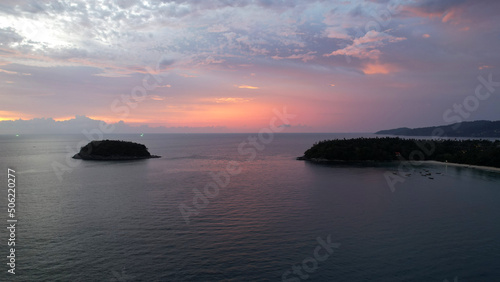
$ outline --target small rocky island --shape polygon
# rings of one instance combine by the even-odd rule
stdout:
[[[316,143],[303,154],[305,155],[296,159],[301,160],[305,160],[319,162],[352,162],[381,161],[392,161],[411,160],[420,161],[429,160],[462,164],[482,166],[487,166],[500,168],[500,140],[491,141],[487,140],[451,140],[447,139],[435,140],[413,139],[405,139],[397,137],[386,137],[382,138],[363,138],[345,139],[327,140]]]
[[[127,141],[113,140],[102,140],[100,141],[92,141],[80,149],[80,152],[73,156],[74,159],[93,160],[133,160],[155,158],[159,158],[161,156],[151,155],[145,145]]]

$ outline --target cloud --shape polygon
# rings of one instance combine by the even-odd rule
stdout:
[[[26,73],[20,72],[10,71],[2,69],[0,69],[0,73],[4,73],[8,74],[15,75],[30,76],[32,74],[30,73]]]
[[[451,9],[458,5],[462,5],[467,0],[443,0],[439,1],[431,0],[423,0],[421,1],[417,1],[411,2],[406,5],[402,5],[402,9],[412,12],[421,16],[428,16],[442,15]]]
[[[0,28],[0,43],[3,45],[12,45],[10,44],[21,42],[23,39],[23,37],[17,33],[15,29],[12,27],[9,27],[5,28]]]
[[[352,36],[349,35],[345,29],[338,27],[329,27],[325,29],[325,36],[329,38],[341,39],[346,40],[352,40]]]
[[[208,32],[212,32],[217,33],[226,32],[230,30],[230,28],[224,25],[220,24],[215,24],[217,25],[210,26],[207,30]]]
[[[226,61],[222,59],[216,59],[212,56],[208,56],[205,60],[205,64],[220,64],[224,62]]]
[[[443,23],[454,21],[456,21],[463,12],[463,10],[459,8],[455,8],[448,11],[443,15],[442,20]]]
[[[439,1],[429,0],[423,0],[425,1],[414,2],[410,4],[401,6],[401,9],[408,14],[419,17],[436,18],[440,18],[443,23],[449,22],[453,20],[457,20],[463,11],[463,6],[469,1],[465,0],[443,0]]]
[[[248,98],[230,97],[225,97],[223,98],[216,98],[215,101],[217,103],[243,103],[252,101],[253,100]]]
[[[220,126],[194,127],[168,127],[162,126],[152,127],[148,125],[133,126],[121,121],[114,123],[107,123],[104,121],[90,118],[86,116],[80,116],[78,115],[73,118],[65,120],[56,120],[52,118],[37,118],[26,120],[19,119],[15,120],[2,120],[0,117],[0,131],[3,134],[81,134],[82,138],[86,138],[83,132],[96,131],[101,132],[99,128],[106,128],[112,130],[112,133],[134,133],[138,134],[145,133],[200,133],[223,132],[228,132],[227,128]],[[4,112],[0,112],[0,116]]]
[[[165,97],[164,97],[157,95],[152,95],[148,97],[152,100],[158,101],[162,101],[165,100]]]
[[[324,56],[335,56],[340,55],[351,56],[356,57],[362,59],[367,59],[378,60],[382,53],[379,49],[388,43],[393,43],[402,41],[407,38],[401,37],[397,37],[390,35],[386,33],[371,30],[363,36],[352,41],[352,44],[342,49],[337,50]]]
[[[299,1],[242,1],[135,1],[119,0],[109,1],[104,5],[94,5],[83,2],[78,3],[62,2],[41,2],[35,5],[33,1],[21,1],[0,6],[0,42],[5,42],[8,47],[5,51],[16,51],[15,63],[24,63],[36,56],[46,58],[45,64],[54,66],[59,65],[95,64],[114,65],[95,75],[105,77],[125,77],[137,71],[124,64],[150,66],[158,61],[158,54],[176,54],[166,61],[162,60],[158,63],[159,69],[164,70],[175,65],[183,68],[200,67],[193,58],[200,54],[213,54],[205,62],[207,67],[212,64],[223,64],[225,56],[244,56],[255,55],[268,56],[273,49],[282,46],[306,46],[303,40],[298,34],[298,26],[294,24],[297,7],[314,8],[314,1],[310,1],[305,5]],[[228,35],[233,31],[234,36]],[[150,50],[155,52],[144,52]]]
[[[389,64],[374,63],[370,63],[365,65],[362,69],[364,73],[368,75],[379,74],[388,74],[396,71],[400,69],[396,66]]]
[[[0,121],[9,120],[19,119],[23,114],[19,112],[11,111],[6,111],[0,110]],[[7,83],[9,83],[8,81]]]
[[[242,85],[236,85],[234,86],[240,89],[248,89],[255,90],[260,89],[260,88],[256,86]]]
[[[368,98],[362,94],[349,96],[349,93],[370,93],[382,106],[391,102],[383,92],[392,80],[411,85],[429,85],[426,91],[405,89],[419,97],[431,92],[442,101],[451,96],[473,89],[471,71],[498,65],[499,58],[497,48],[500,43],[498,13],[500,1],[440,1],[420,0],[416,1],[384,0],[357,1],[291,0],[215,0],[211,1],[189,0],[110,0],[98,5],[92,2],[9,0],[0,4],[0,78],[4,87],[0,99],[3,109],[20,112],[23,118],[40,117],[50,113],[61,117],[72,116],[76,113],[103,117],[110,116],[109,104],[114,100],[146,84],[159,86],[147,91],[148,99],[138,107],[131,110],[130,121],[174,121],[178,124],[200,125],[198,115],[214,107],[210,115],[216,116],[218,124],[227,124],[224,119],[237,123],[232,116],[242,111],[230,108],[264,107],[288,102],[293,96],[297,105],[305,105],[312,99],[324,101],[317,106],[326,106],[333,99],[332,90],[339,100],[361,99],[350,104],[357,106]],[[239,94],[260,94],[258,103],[236,104],[245,101],[234,97],[240,88]],[[343,83],[341,88],[329,88],[332,81]],[[401,8],[395,12],[389,8],[398,3]],[[160,102],[168,91],[168,103]],[[314,109],[307,113],[303,117],[316,115]],[[303,122],[320,124],[313,119]],[[188,112],[193,119],[183,118]]]
[[[179,75],[186,78],[193,78],[198,77],[197,75],[184,73],[179,73],[181,74],[177,74]]]
[[[0,69],[0,72],[8,74],[15,74],[13,75],[18,74],[17,72],[4,70],[2,69]]]
[[[317,52],[312,51],[305,54],[295,54],[285,57],[281,57],[277,55],[273,56],[272,55],[272,59],[278,60],[287,59],[299,59],[304,62],[307,62],[312,60],[316,58],[317,57],[313,55]]]

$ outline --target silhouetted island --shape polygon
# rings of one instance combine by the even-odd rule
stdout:
[[[405,127],[394,129],[377,131],[375,134],[408,136],[426,136],[449,137],[480,137],[484,138],[489,137],[500,137],[500,121],[488,121],[483,120],[477,121],[463,122],[440,126],[417,128],[414,129]]]
[[[92,141],[81,148],[80,152],[74,155],[73,158],[87,160],[132,160],[154,158],[159,158],[161,156],[151,155],[145,145],[127,141],[113,140],[102,140],[100,141]]]
[[[365,138],[345,139],[327,140],[316,143],[303,154],[305,155],[296,159],[301,160],[305,160],[321,162],[333,162],[337,161],[344,162],[348,161],[355,162],[368,161],[427,160],[482,166],[500,167],[500,140],[493,141],[485,140],[435,140],[405,139],[397,137],[386,137],[382,138]]]

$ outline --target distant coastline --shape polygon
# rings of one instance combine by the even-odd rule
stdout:
[[[415,128],[414,129],[405,127],[393,129],[377,131],[375,134],[386,135],[413,136],[424,136],[447,137],[463,137],[486,138],[500,138],[500,121],[483,121],[475,121],[455,123],[449,125]]]

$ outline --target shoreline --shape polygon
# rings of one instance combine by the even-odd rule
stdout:
[[[148,156],[136,156],[116,155],[109,156],[89,155],[82,155],[81,153],[77,153],[71,158],[76,159],[84,160],[99,161],[119,161],[138,160],[156,158],[161,158],[161,156],[152,155]]]
[[[387,161],[377,161],[371,160],[355,161],[335,160],[331,160],[319,158],[313,158],[309,159],[302,156],[303,157],[297,157],[296,160],[311,161],[309,162],[319,163],[342,164],[371,164],[380,163],[401,162],[397,160]],[[475,169],[494,172],[500,173],[500,168],[487,166],[472,165],[466,164],[454,163],[448,162],[444,162],[433,160],[427,160],[423,161],[419,161],[424,164],[442,165],[446,166],[447,165],[466,168]]]
[[[421,162],[426,163],[438,165],[447,165],[466,168],[482,170],[495,172],[500,173],[500,168],[495,167],[485,166],[473,165],[456,163],[444,162],[432,160],[426,160]]]

